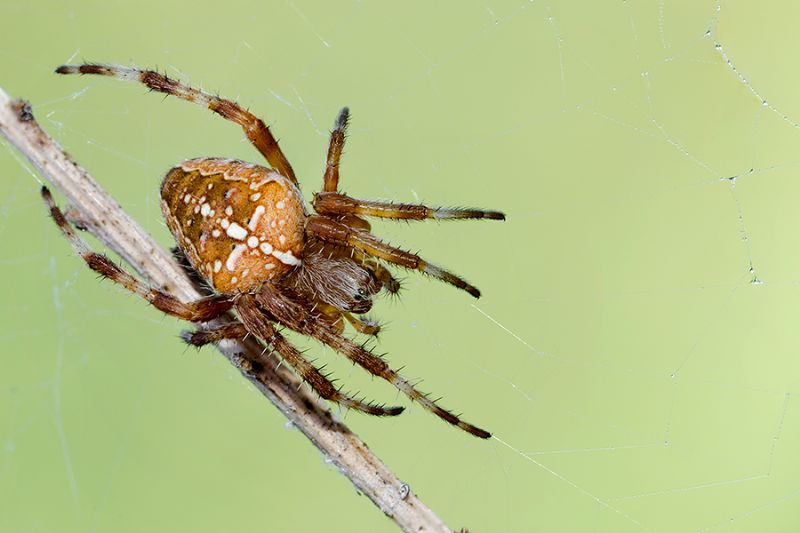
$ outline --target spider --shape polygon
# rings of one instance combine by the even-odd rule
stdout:
[[[185,303],[137,279],[103,255],[93,252],[72,228],[46,188],[41,191],[51,215],[66,238],[91,269],[140,296],[161,311],[192,323],[204,323],[234,310],[238,318],[218,326],[180,334],[186,343],[197,347],[227,339],[241,339],[250,334],[262,340],[320,396],[345,408],[377,416],[395,416],[404,411],[402,407],[377,405],[346,394],[299,352],[279,331],[284,328],[309,336],[338,352],[373,375],[382,378],[441,419],[483,439],[492,434],[466,422],[419,391],[376,354],[343,334],[346,321],[357,331],[374,337],[380,326],[359,316],[371,309],[374,296],[383,290],[397,294],[399,283],[385,265],[390,264],[425,273],[478,297],[479,290],[458,276],[419,257],[373,237],[365,216],[404,220],[445,219],[506,219],[502,212],[473,209],[453,209],[355,199],[338,192],[339,166],[350,112],[345,106],[338,115],[331,133],[322,188],[313,198],[314,215],[305,206],[295,174],[265,122],[233,102],[198,90],[151,70],[96,64],[62,65],[55,70],[60,74],[96,74],[144,84],[150,89],[201,105],[242,127],[248,139],[270,164],[266,167],[233,159],[203,157],[187,160],[168,171],[161,184],[161,206],[168,226],[192,269],[211,290],[210,295]]]

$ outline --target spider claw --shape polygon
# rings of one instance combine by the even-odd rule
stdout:
[[[199,345],[195,341],[195,335],[197,332],[187,330],[183,330],[178,335],[181,340],[188,345],[199,347]]]
[[[349,109],[346,105],[340,111],[334,123],[334,131],[346,131],[349,121],[349,117],[350,113]]]
[[[387,413],[387,416],[396,416],[401,414],[405,409],[404,407],[400,406],[394,406],[396,407],[391,407],[386,409]]]

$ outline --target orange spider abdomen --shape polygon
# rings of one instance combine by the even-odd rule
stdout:
[[[282,175],[271,169],[237,160],[214,158],[201,158],[186,161],[170,170],[164,178],[161,189],[161,206],[168,225],[177,242],[195,269],[219,293],[246,292],[255,289],[264,282],[284,276],[301,262],[304,242],[305,208],[301,194],[295,185]]]

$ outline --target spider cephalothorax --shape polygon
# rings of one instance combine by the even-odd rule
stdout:
[[[210,329],[183,333],[183,340],[197,346],[252,334],[268,345],[322,397],[346,407],[378,416],[395,416],[404,410],[400,407],[387,407],[358,400],[340,391],[277,331],[276,324],[312,337],[339,352],[374,375],[383,378],[442,419],[478,437],[488,438],[490,434],[440,407],[387,365],[384,360],[342,334],[346,321],[363,334],[377,335],[378,326],[357,316],[371,310],[374,296],[384,289],[395,294],[400,285],[383,263],[417,270],[445,281],[478,297],[479,290],[452,273],[374,237],[364,216],[411,220],[467,218],[505,219],[501,212],[470,209],[452,209],[361,200],[338,193],[339,165],[349,113],[346,107],[338,116],[331,135],[322,190],[314,196],[314,214],[308,213],[292,169],[265,123],[233,102],[203,92],[151,71],[107,65],[59,66],[58,74],[99,74],[142,83],[152,89],[202,105],[241,126],[251,142],[267,160],[271,168],[231,159],[199,158],[186,161],[168,171],[161,186],[162,210],[182,254],[213,294],[187,304],[142,283],[102,255],[92,252],[72,229],[46,189],[42,192],[52,215],[67,238],[91,268],[136,293],[161,310],[190,322],[207,322],[235,309],[238,320]]]

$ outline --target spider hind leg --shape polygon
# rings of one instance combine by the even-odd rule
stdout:
[[[179,336],[185,343],[199,348],[205,345],[215,343],[227,339],[242,339],[249,333],[244,325],[239,322],[232,322],[210,329],[202,329],[191,331],[182,331]]]
[[[55,71],[59,74],[92,74],[108,76],[122,80],[142,83],[153,91],[161,92],[205,107],[226,119],[239,125],[252,145],[261,153],[273,168],[297,185],[297,181],[293,170],[267,125],[262,120],[232,101],[209,94],[180,82],[156,71],[103,64],[84,64],[80,65],[61,65]]]
[[[229,297],[220,295],[214,295],[201,298],[192,302],[183,302],[164,292],[150,287],[145,283],[127,272],[104,255],[94,252],[82,238],[77,235],[60,209],[56,204],[48,188],[42,187],[41,194],[53,219],[74,250],[86,263],[93,270],[105,278],[109,279],[125,288],[129,291],[138,295],[163,312],[190,322],[206,322],[218,317],[229,310],[233,304]]]

